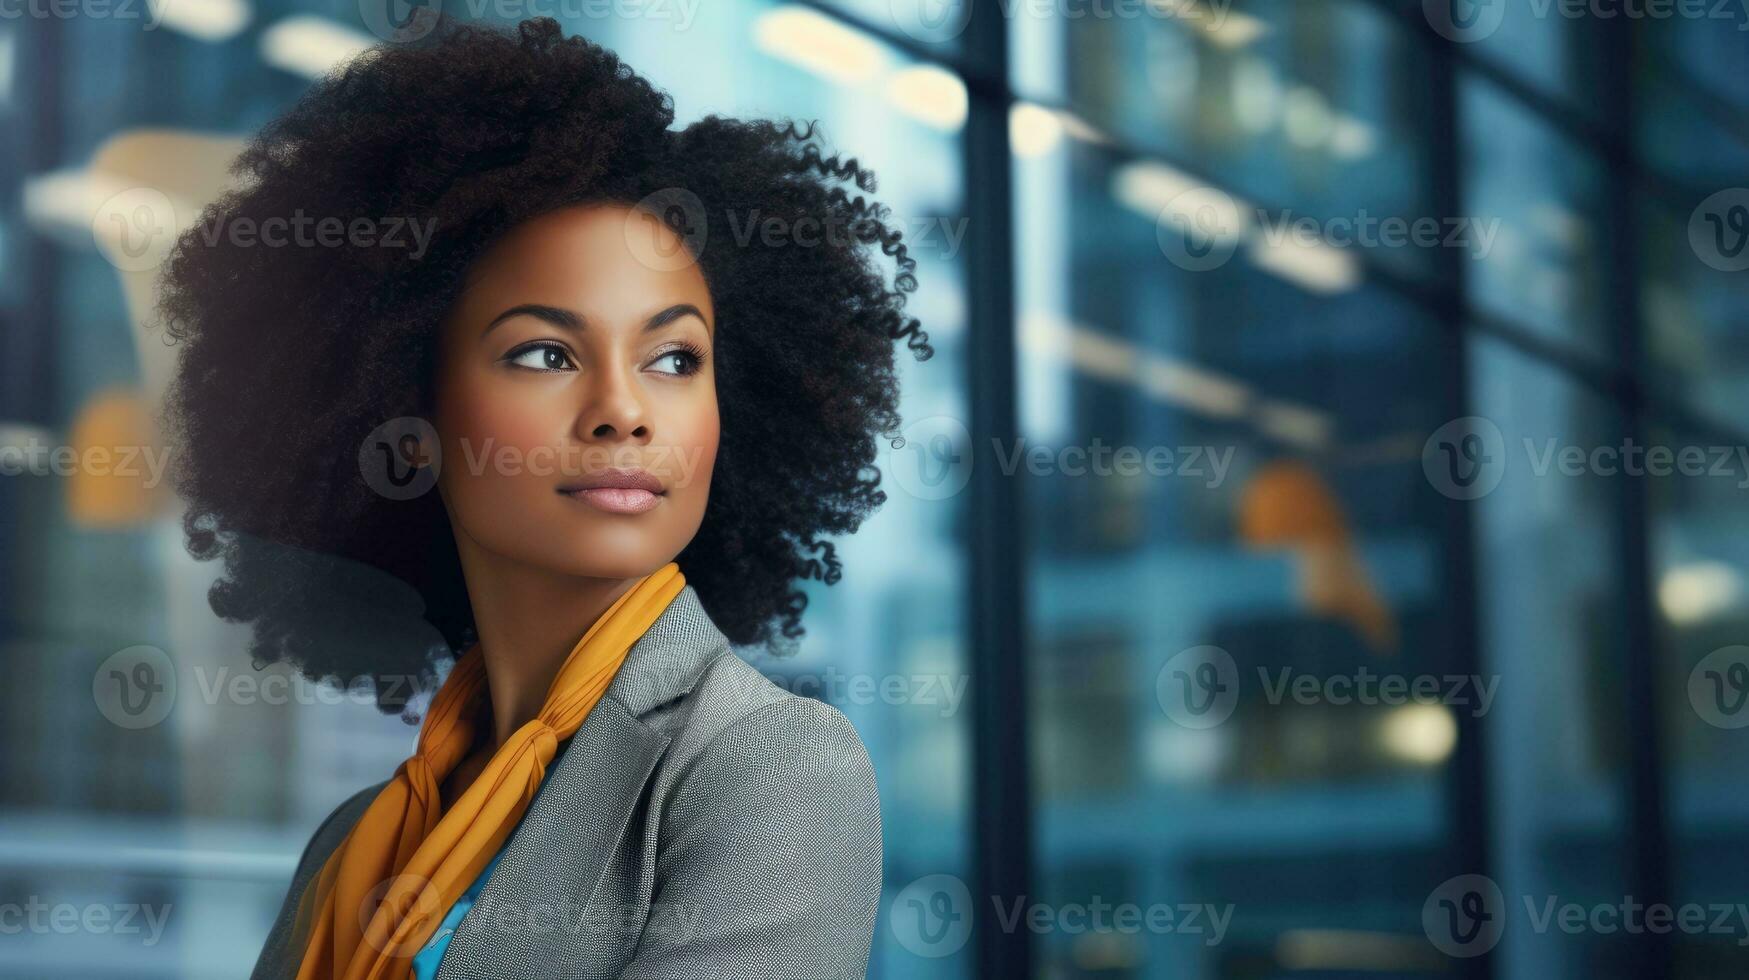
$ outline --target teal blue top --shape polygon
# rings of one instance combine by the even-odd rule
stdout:
[[[472,908],[504,853],[501,849],[450,909],[428,943],[412,958],[414,980],[434,980],[448,947],[450,939],[464,917]],[[555,757],[536,792],[536,799],[557,767],[559,760]]]
[[[448,946],[450,938],[462,919],[473,906],[484,885],[503,856],[502,849],[451,908],[429,942],[413,958],[412,964],[415,980],[433,980]]]

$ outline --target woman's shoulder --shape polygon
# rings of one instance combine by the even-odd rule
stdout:
[[[764,745],[769,753],[806,745],[815,760],[827,755],[867,760],[867,751],[855,726],[839,708],[819,699],[798,694],[783,687],[731,649],[714,659],[674,712],[653,722],[673,737],[680,755],[689,755],[689,750],[719,752],[727,750],[754,751]]]
[[[718,656],[681,695],[641,716],[641,722],[667,735],[645,808],[645,833],[629,835],[648,857],[627,866],[654,868],[653,912],[673,928],[646,930],[623,977],[750,976],[845,978],[864,976],[882,890],[883,852],[879,796],[870,759],[854,726],[838,707],[785,689],[731,652]]]
[[[806,820],[832,813],[834,821],[861,835],[879,841],[879,794],[872,762],[857,728],[841,710],[826,702],[784,689],[730,648],[714,658],[682,696],[651,711],[640,720],[668,737],[655,794],[671,802],[697,800],[712,809],[724,807],[787,807],[791,816]],[[294,884],[311,878],[390,780],[365,787],[338,804],[312,833],[294,872]]]
[[[670,736],[665,767],[671,772],[670,791],[680,796],[700,792],[721,800],[761,793],[807,807],[852,808],[878,812],[878,793],[870,757],[856,727],[840,709],[824,701],[788,691],[730,649],[715,659],[684,698],[647,718],[647,722]]]

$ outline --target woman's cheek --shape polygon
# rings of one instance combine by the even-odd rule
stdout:
[[[540,400],[521,397],[512,390],[492,395],[460,398],[448,416],[453,419],[454,450],[461,454],[455,461],[468,468],[468,476],[526,476],[530,462],[538,462],[544,449],[563,442],[564,420],[554,414],[560,410],[558,405],[543,406]]]
[[[697,422],[690,431],[677,441],[679,451],[688,454],[686,478],[690,485],[697,488],[699,493],[708,492],[709,485],[720,443],[720,422],[712,396],[707,409],[697,413]]]

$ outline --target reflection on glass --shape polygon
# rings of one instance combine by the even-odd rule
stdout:
[[[1594,157],[1570,143],[1505,92],[1478,77],[1464,77],[1459,89],[1463,139],[1464,207],[1470,219],[1492,230],[1492,246],[1469,265],[1471,300],[1477,309],[1599,357],[1610,350],[1608,325],[1602,315],[1608,290],[1602,266],[1604,243],[1594,213],[1604,205],[1603,175]]]
[[[1132,11],[1129,15],[1067,17],[1019,14],[1011,20],[1011,56],[1017,93],[1072,112],[1079,124],[1184,162],[1204,174],[1218,174],[1227,188],[1314,219],[1412,218],[1425,212],[1424,187],[1414,178],[1425,166],[1426,142],[1418,137],[1426,123],[1424,58],[1377,4],[1350,0],[1311,4],[1277,0],[1239,5],[1175,0],[1171,2],[1085,5],[1088,10]],[[1021,10],[1057,10],[1057,4],[1022,4]]]
[[[1639,74],[1640,87],[1637,95],[1645,107],[1636,114],[1635,146],[1648,168],[1663,178],[1710,191],[1745,184],[1744,174],[1749,174],[1749,107],[1727,103],[1715,93],[1697,88],[1687,74],[1673,70],[1648,56]],[[1739,75],[1749,62],[1739,62]]]
[[[1657,426],[1650,436],[1653,445],[1670,447],[1673,456],[1665,475],[1648,479],[1652,500],[1652,574],[1661,658],[1659,697],[1666,735],[1663,746],[1673,851],[1673,902],[1712,907],[1735,902],[1749,873],[1741,844],[1745,815],[1749,813],[1749,789],[1738,776],[1749,756],[1743,736],[1749,723],[1749,513],[1742,505],[1749,483],[1749,442]],[[1679,977],[1736,976],[1749,969],[1749,952],[1738,926],[1692,931],[1677,935]],[[1690,465],[1681,469],[1684,452]]]
[[[834,4],[865,23],[869,29],[902,37],[949,55],[959,52],[963,46],[963,39],[975,0],[829,0]]]
[[[1640,22],[1636,39],[1643,63],[1642,72],[1659,73],[1681,78],[1681,85],[1740,113],[1749,108],[1749,75],[1742,68],[1749,60],[1749,9],[1739,4],[1704,4],[1705,17],[1692,15],[1702,7],[1689,8],[1689,15],[1650,19]]]
[[[1496,484],[1474,502],[1484,675],[1498,691],[1489,710],[1481,713],[1493,814],[1490,821],[1497,881],[1510,917],[1497,954],[1501,975],[1515,977],[1628,977],[1629,961],[1613,954],[1607,937],[1528,928],[1527,908],[1543,909],[1547,902],[1620,905],[1627,892],[1625,733],[1622,728],[1620,590],[1617,484],[1604,474],[1560,463],[1578,449],[1588,457],[1622,447],[1620,427],[1607,403],[1543,365],[1494,340],[1472,339],[1472,410],[1497,432],[1499,457],[1486,463]]]
[[[1595,17],[1592,12],[1603,8],[1564,4],[1515,3],[1490,0],[1430,0],[1414,4],[1434,34],[1459,46],[1463,52],[1493,64],[1561,105],[1563,110],[1605,119],[1610,108],[1608,99],[1599,98],[1601,84],[1614,69],[1607,62],[1605,43],[1622,22],[1621,17]]]
[[[1673,210],[1646,195],[1639,209],[1642,233],[1640,245],[1644,259],[1640,296],[1653,383],[1670,396],[1727,425],[1740,425],[1749,410],[1749,347],[1743,327],[1744,310],[1749,308],[1749,279],[1742,270],[1749,269],[1749,188],[1726,188],[1693,203],[1692,211]]]
[[[1260,260],[1237,244],[1220,261],[1200,262],[1130,198],[1148,183],[1085,141],[1064,137],[1016,159],[1023,446],[1012,447],[1027,510],[1037,900],[1059,907],[1103,901],[1145,909],[1192,904],[1226,920],[1219,943],[1208,929],[1035,936],[1039,976],[1226,977],[1374,969],[1410,976],[1442,968],[1421,930],[1421,907],[1431,888],[1450,876],[1445,781],[1457,737],[1452,705],[1380,694],[1378,682],[1453,671],[1456,653],[1445,640],[1436,497],[1422,472],[1421,444],[1448,409],[1437,402],[1436,330],[1419,312],[1358,280],[1333,289],[1307,267]]]

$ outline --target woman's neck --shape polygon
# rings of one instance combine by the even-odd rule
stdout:
[[[492,750],[503,745],[510,735],[537,716],[562,665],[588,628],[637,580],[569,576],[533,568],[487,550],[458,531],[457,544],[481,648],[490,696]]]

